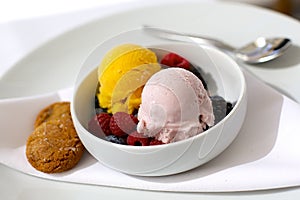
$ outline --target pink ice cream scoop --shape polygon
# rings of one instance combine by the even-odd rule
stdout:
[[[137,126],[137,131],[147,137],[153,137],[165,143],[176,142],[196,135],[204,131],[208,125],[208,128],[214,124],[214,119],[212,103],[207,92],[204,88],[201,80],[189,71],[181,68],[168,68],[160,71],[153,75],[146,83],[142,93],[142,101],[138,113],[139,122]]]

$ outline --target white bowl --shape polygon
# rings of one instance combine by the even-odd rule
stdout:
[[[162,41],[146,36],[139,30],[127,33],[125,33],[98,46],[89,56],[84,64],[76,82],[73,99],[71,103],[71,111],[75,127],[81,140],[86,148],[98,161],[107,166],[114,169],[131,175],[152,176],[159,176],[175,174],[189,170],[199,166],[209,161],[214,158],[226,149],[236,137],[242,125],[246,112],[247,103],[245,81],[243,74],[234,60],[222,52],[212,47]],[[133,43],[148,47],[161,49],[175,52],[183,56],[193,63],[201,67],[204,73],[210,94],[213,95],[217,94],[225,98],[227,101],[236,102],[231,112],[221,121],[206,131],[198,135],[182,141],[168,144],[153,146],[136,146],[122,145],[109,142],[94,135],[88,131],[88,122],[95,114],[94,100],[97,87],[97,68],[104,54],[113,47],[125,42],[128,43]],[[140,36],[136,38],[136,33]]]

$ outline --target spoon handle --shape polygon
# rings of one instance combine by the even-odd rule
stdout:
[[[196,35],[192,34],[182,33],[174,31],[158,28],[145,25],[144,27],[143,25],[143,30],[153,35],[154,36],[164,39],[175,41],[185,42],[201,44],[213,46],[227,51],[231,52],[235,51],[235,48],[219,40],[218,40],[204,36]]]

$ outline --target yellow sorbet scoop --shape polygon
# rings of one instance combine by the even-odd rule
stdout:
[[[131,114],[134,110],[138,108],[141,102],[141,93],[143,87],[147,81],[154,73],[158,72],[161,68],[157,61],[157,58],[154,52],[141,46],[133,44],[122,44],[110,50],[104,57],[98,68],[98,77],[100,85],[98,94],[97,95],[100,106],[107,109],[109,113],[113,113],[121,111],[126,112]]]

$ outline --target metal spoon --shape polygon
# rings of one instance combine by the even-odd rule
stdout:
[[[214,46],[231,54],[244,62],[251,64],[256,64],[266,62],[274,59],[282,55],[288,48],[291,44],[291,40],[287,38],[267,38],[261,37],[257,38],[254,42],[248,44],[240,48],[235,48],[221,41],[214,39],[197,35],[182,33],[177,32],[148,26],[144,26],[143,29],[149,33],[157,37],[164,39],[176,41],[187,42]]]

